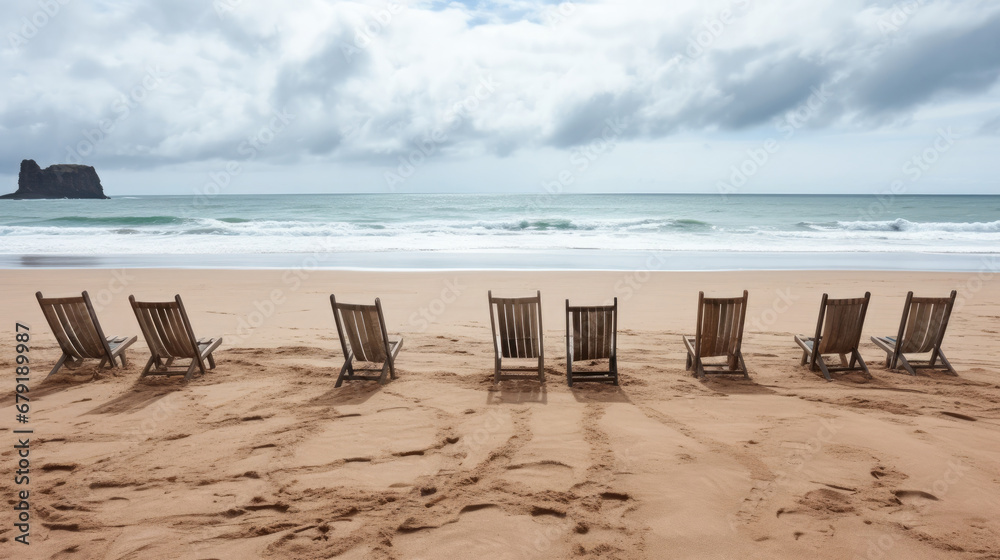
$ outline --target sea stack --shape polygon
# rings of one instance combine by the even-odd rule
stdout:
[[[95,169],[91,166],[67,164],[56,164],[43,169],[33,160],[28,159],[21,162],[17,191],[0,197],[4,199],[59,199],[63,198],[82,199],[107,199]]]

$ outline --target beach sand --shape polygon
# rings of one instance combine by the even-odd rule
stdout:
[[[2,270],[0,358],[7,382],[0,410],[6,435],[0,458],[3,503],[13,504],[14,433],[14,322],[31,326],[31,547],[16,544],[11,504],[0,517],[0,548],[20,557],[74,559],[107,558],[492,558],[1000,558],[1000,277],[971,273],[777,272],[680,273],[564,272],[288,272],[273,270]],[[216,370],[186,384],[178,377],[137,381],[148,354],[142,336],[130,351],[126,370],[97,372],[95,361],[42,381],[60,353],[33,295],[67,296],[90,291],[106,334],[140,334],[126,297],[163,301],[181,293],[197,336],[224,336]],[[945,297],[953,288],[961,293],[943,346],[960,376],[935,373],[914,377],[885,370],[884,356],[867,337],[896,334],[906,291]],[[681,335],[694,332],[698,290],[710,296],[735,296],[750,290],[744,351],[751,378],[697,380],[685,371]],[[356,382],[333,388],[343,360],[329,304],[330,292],[350,303],[382,301],[389,330],[406,338],[398,360],[399,379],[385,385]],[[874,377],[839,375],[832,384],[802,366],[792,335],[813,333],[821,295],[858,298],[868,289],[873,295],[861,349]],[[494,387],[487,289],[500,296],[543,294],[547,384],[521,380]],[[621,386],[565,386],[565,303],[600,304],[619,296]]]

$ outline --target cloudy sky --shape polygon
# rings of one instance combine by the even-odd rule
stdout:
[[[0,71],[8,83],[0,100],[0,181],[14,191],[20,160],[32,157],[40,164],[83,163],[96,167],[109,194],[189,194],[210,189],[226,193],[285,192],[649,192],[693,192],[922,193],[1000,193],[1000,2],[969,0],[664,1],[598,0],[558,3],[528,0],[407,1],[245,0],[18,0],[4,3]]]

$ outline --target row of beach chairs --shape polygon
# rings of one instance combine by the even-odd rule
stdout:
[[[188,381],[197,370],[202,374],[215,367],[213,352],[222,344],[222,338],[196,338],[179,294],[169,302],[139,302],[131,295],[129,300],[151,354],[139,378],[149,375],[183,375]],[[488,294],[494,351],[494,381],[528,378],[545,382],[543,334],[540,291],[531,297],[495,298],[490,290]],[[334,386],[349,380],[385,381],[396,378],[395,361],[402,346],[402,336],[389,337],[380,300],[371,305],[339,303],[333,295],[329,296],[345,362]],[[695,334],[682,336],[687,353],[686,368],[702,378],[711,373],[748,375],[741,348],[749,293],[745,290],[740,298],[707,298],[699,292]],[[44,298],[40,291],[35,295],[63,353],[49,375],[55,374],[62,366],[77,367],[85,359],[100,359],[99,368],[127,366],[125,350],[137,341],[137,336],[105,336],[87,292],[78,297]],[[871,294],[866,292],[863,298],[831,299],[824,293],[814,336],[796,335],[793,339],[803,351],[801,362],[831,381],[833,372],[858,371],[871,375],[858,349]],[[954,290],[947,298],[916,297],[908,292],[897,336],[871,337],[872,342],[886,352],[886,367],[896,371],[900,365],[912,376],[920,368],[939,368],[957,374],[940,348],[957,295]],[[573,306],[566,300],[566,375],[569,386],[581,381],[619,383],[617,356],[618,302],[615,297],[611,306]],[[607,360],[606,369],[575,368],[574,363]],[[840,366],[830,367],[823,356],[839,355]],[[917,361],[912,355],[929,353],[927,360]],[[175,360],[191,360],[187,366],[174,366]],[[708,363],[721,357],[721,363]]]

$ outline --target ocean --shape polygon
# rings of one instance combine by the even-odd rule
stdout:
[[[195,267],[262,268],[278,267],[435,269],[440,268],[737,270],[775,269],[980,270],[1000,252],[1000,196],[855,196],[620,194],[582,195],[539,193],[498,195],[452,194],[131,196],[100,200],[0,201],[0,267]]]

